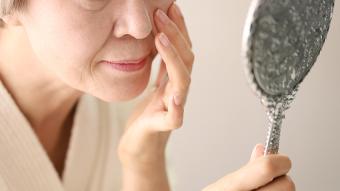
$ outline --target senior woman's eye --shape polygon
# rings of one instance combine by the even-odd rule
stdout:
[[[93,11],[97,11],[103,9],[105,7],[109,0],[77,0],[81,7],[87,10]]]

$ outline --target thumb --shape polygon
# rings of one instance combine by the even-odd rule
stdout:
[[[251,155],[250,161],[252,161],[259,157],[264,155],[264,151],[265,149],[263,144],[257,144],[254,148]]]

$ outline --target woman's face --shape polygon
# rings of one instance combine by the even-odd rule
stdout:
[[[47,0],[27,0],[27,6],[20,19],[25,29],[34,51],[37,57],[41,63],[61,80],[68,85],[74,88],[90,94],[107,101],[120,101],[132,99],[142,93],[149,81],[152,61],[157,54],[154,43],[154,37],[157,33],[153,20],[153,13],[158,7],[166,12],[174,0]],[[146,64],[141,70],[127,72],[113,69],[112,65],[100,61],[118,61],[135,60],[143,57],[148,56]]]

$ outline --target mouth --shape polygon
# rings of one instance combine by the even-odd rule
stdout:
[[[99,62],[101,63],[110,66],[110,68],[114,68],[113,69],[125,72],[131,72],[141,70],[146,64],[148,60],[150,54],[147,54],[147,55],[137,59],[132,59],[115,61],[107,60],[103,60]]]

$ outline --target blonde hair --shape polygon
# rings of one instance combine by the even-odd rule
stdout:
[[[0,0],[0,27],[2,27],[4,23],[3,22],[2,17],[7,15],[10,14],[15,11],[19,11],[23,8],[25,0]]]

